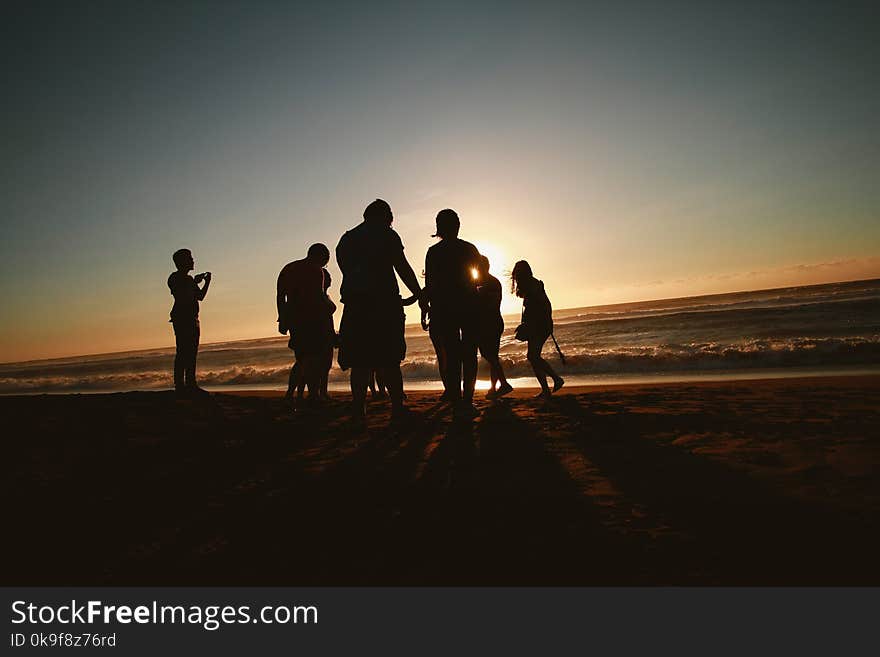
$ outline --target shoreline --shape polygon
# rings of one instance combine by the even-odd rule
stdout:
[[[699,388],[703,386],[711,387],[727,384],[748,384],[753,383],[770,385],[788,383],[796,387],[809,387],[815,385],[832,385],[841,380],[876,382],[880,383],[880,373],[876,374],[855,374],[851,375],[815,376],[699,381],[631,382],[564,386],[562,390],[553,395],[551,401],[567,395],[575,396],[618,391],[625,392],[635,392],[651,389],[677,388],[684,386]],[[284,391],[273,389],[254,389],[217,392],[212,390],[212,394],[260,398],[282,398]],[[519,387],[501,400],[532,400],[540,389],[536,383],[533,387]],[[437,399],[440,388],[429,390],[418,390],[406,391],[407,397],[420,401]],[[349,394],[337,392],[334,396],[331,389],[331,398],[338,403],[344,403]],[[478,392],[474,399],[475,403],[493,403]],[[368,393],[368,404],[372,401]]]
[[[566,388],[601,388],[612,386],[681,384],[688,383],[738,381],[752,381],[812,378],[835,378],[859,376],[880,376],[880,366],[855,366],[833,368],[805,368],[749,369],[718,371],[657,373],[653,374],[587,375],[578,374],[566,376]],[[42,396],[87,395],[166,392],[170,389],[170,383],[168,388],[118,389],[68,389],[60,390],[0,392],[0,398]],[[206,385],[205,389],[213,394],[266,393],[286,391],[286,384],[271,385],[263,384],[241,384],[237,385]],[[441,389],[440,380],[404,380],[405,392],[433,392]],[[509,380],[517,390],[538,390],[539,386],[534,377],[516,377]],[[331,381],[329,388],[330,393],[349,393],[348,381]],[[488,379],[478,379],[476,397],[481,397],[488,388]]]
[[[880,370],[860,370],[851,372],[817,372],[760,376],[737,376],[725,377],[720,375],[679,379],[649,378],[630,381],[624,380],[599,381],[584,384],[577,379],[569,385],[567,378],[564,388],[553,396],[568,394],[584,394],[594,391],[602,391],[618,389],[688,385],[724,383],[744,383],[786,381],[812,383],[830,383],[837,379],[880,377]],[[212,394],[226,394],[246,396],[282,396],[286,388],[271,388],[223,389],[217,387],[209,389]],[[531,385],[519,385],[504,398],[520,398],[532,395],[540,390],[539,384],[532,379]],[[405,394],[432,395],[442,389],[438,383],[435,387],[425,388],[407,388],[404,381]],[[475,401],[485,401],[485,390],[478,388],[475,394]],[[331,388],[329,393],[349,393],[346,388]],[[157,392],[155,391],[137,391],[141,392]]]

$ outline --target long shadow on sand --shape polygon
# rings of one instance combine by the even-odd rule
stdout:
[[[857,518],[840,517],[819,506],[794,499],[769,484],[683,448],[658,442],[653,436],[662,431],[678,429],[699,430],[707,419],[698,413],[680,417],[668,414],[626,413],[594,414],[585,397],[566,396],[553,400],[567,416],[577,418],[577,426],[570,436],[586,458],[594,464],[631,500],[639,504],[644,511],[672,524],[685,540],[671,542],[664,548],[660,540],[658,572],[682,571],[674,564],[690,564],[679,576],[694,583],[755,584],[863,584],[879,581],[875,557],[878,545],[875,527],[865,525]]]
[[[546,451],[536,427],[519,417],[508,403],[490,405],[477,422],[450,422],[417,481],[405,497],[408,523],[403,532],[424,563],[423,573],[410,572],[410,582],[455,584],[519,585],[591,583],[609,583],[619,575],[619,569],[607,569],[607,559],[617,546],[597,523],[597,510],[579,492],[563,467]]]
[[[448,409],[425,402],[410,424],[390,431],[387,406],[373,406],[367,431],[352,430],[343,405],[319,413],[290,416],[275,399],[219,395],[204,403],[178,402],[160,392],[74,397],[1,399],[0,405],[15,438],[4,443],[8,473],[2,485],[15,537],[3,545],[7,584],[348,584],[499,584],[876,583],[873,555],[878,540],[867,526],[789,497],[781,490],[711,459],[657,439],[658,432],[699,431],[713,424],[699,413],[633,412],[615,396],[603,415],[585,397],[559,396],[549,414],[526,399],[493,404],[474,422],[453,422]],[[670,526],[669,533],[642,531],[639,526]],[[615,492],[602,495],[604,482]],[[643,517],[631,522],[633,508]]]

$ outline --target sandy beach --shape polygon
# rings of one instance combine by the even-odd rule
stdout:
[[[205,400],[176,400],[170,392],[14,397],[0,398],[6,424],[3,493],[6,503],[5,584],[245,585],[663,585],[880,584],[876,555],[880,544],[880,376],[846,377],[567,388],[547,404],[532,399],[533,390],[520,391],[500,403],[478,402],[482,415],[471,423],[456,423],[434,393],[410,393],[414,419],[398,430],[390,430],[388,402],[372,402],[367,431],[354,431],[347,421],[346,394],[321,411],[292,413],[277,393],[215,394]]]

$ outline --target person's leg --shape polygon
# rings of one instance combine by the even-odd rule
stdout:
[[[198,351],[200,334],[200,327],[197,325],[194,326],[190,337],[188,357],[185,374],[186,380],[186,385],[191,388],[197,388],[196,369],[197,355]]]
[[[376,368],[377,374],[377,381],[381,381],[381,386],[386,389],[391,400],[392,412],[392,419],[399,420],[403,418],[405,414],[403,384],[400,363],[404,360],[406,353],[405,326],[405,315],[397,297],[385,308],[381,308],[374,328],[373,343],[376,347],[374,354],[376,361],[381,366]]]
[[[500,359],[500,355],[496,352],[494,356],[494,365],[497,375],[499,383],[498,396],[506,395],[513,390],[505,375]]]
[[[328,387],[329,383],[329,369],[326,368],[326,363],[323,363],[321,368],[320,387],[320,394],[321,398],[325,399],[329,399]]]
[[[503,377],[503,372],[501,369],[499,361],[497,356],[491,354],[486,360],[489,365],[490,369],[491,390],[495,391]]]
[[[488,364],[490,369],[490,394],[494,394],[496,392],[496,388],[499,382],[499,369],[497,361],[497,357],[493,357],[492,353],[481,351],[481,354]]]
[[[302,358],[300,366],[297,368],[296,383],[296,387],[297,399],[303,399],[305,395],[306,383],[305,362],[306,358]]]
[[[563,386],[564,382],[563,378],[557,374],[550,364],[545,359],[541,358],[542,363],[545,373],[551,377],[554,383],[553,390],[551,391],[556,392]]]
[[[433,323],[429,331],[430,338],[437,358],[437,365],[444,391],[444,396],[449,397],[451,386],[449,385],[447,372],[448,364],[447,354],[440,333],[439,328],[435,328]]]
[[[287,399],[292,399],[297,387],[299,365],[297,360],[295,360],[291,367],[288,380],[288,387],[284,397]]]
[[[301,384],[308,388],[308,396],[310,400],[315,401],[319,400],[321,396],[321,385],[326,353],[326,334],[319,322],[310,321],[297,328],[299,335],[298,351],[302,356],[302,380]]]
[[[513,390],[506,378],[499,356],[501,332],[495,333],[494,331],[486,337],[481,338],[480,345],[480,353],[490,366],[491,388],[490,393],[486,396],[497,397],[508,393]]]
[[[306,332],[301,327],[291,327],[291,340],[288,345],[294,350],[295,361],[291,369],[289,384],[289,394],[292,396],[295,390],[297,400],[301,400],[304,397],[306,373],[307,349],[308,345]]]
[[[444,396],[448,399],[453,399],[456,395],[456,387],[454,382],[451,378],[451,373],[450,356],[445,341],[438,337],[438,345],[436,349],[438,357],[438,368],[444,392]]]
[[[537,361],[537,365],[543,374],[552,377],[550,378],[555,378],[552,368],[546,360],[541,356]]]
[[[175,340],[176,346],[176,350],[174,362],[174,385],[176,390],[180,391],[184,389],[185,385],[184,372],[187,359],[187,347],[188,341],[185,336],[182,328],[174,325]]]
[[[350,378],[350,386],[352,395],[353,415],[356,419],[365,417],[365,406],[367,390],[371,369],[362,367],[352,367]]]
[[[539,366],[544,374],[549,376],[555,379],[553,370],[548,361],[541,356],[538,361]]]
[[[314,401],[320,398],[321,383],[322,359],[321,355],[311,353],[304,359],[304,380],[305,384],[308,389],[308,398]]]
[[[548,376],[551,377],[554,383],[553,392],[556,392],[565,383],[562,377],[558,375],[554,369],[547,360],[540,356],[540,352],[537,353],[538,361],[538,365],[543,373]],[[543,340],[546,341],[547,337]],[[543,341],[542,343],[542,349],[543,347]]]
[[[443,335],[443,342],[446,353],[446,362],[447,366],[446,370],[447,384],[449,387],[450,396],[453,401],[460,401],[462,398],[462,372],[463,356],[461,340],[460,336],[457,331],[446,331]]]
[[[536,339],[528,341],[528,351],[527,358],[540,385],[542,390],[542,394],[549,394],[550,390],[546,378],[546,373],[544,367],[544,362],[541,356],[542,349],[546,338],[542,339]]]
[[[472,403],[473,399],[477,376],[478,363],[477,354],[477,343],[473,328],[466,323],[461,326],[461,350],[462,368],[463,398],[466,403]]]
[[[445,398],[454,403],[460,401],[462,397],[462,350],[460,330],[453,318],[444,315],[432,316],[432,330],[436,340],[438,355],[438,363],[443,363],[440,371],[446,393]]]
[[[402,375],[399,365],[380,369],[381,374],[388,391],[392,407],[392,413],[400,411],[403,407],[403,399],[404,401]]]
[[[328,390],[329,382],[329,374],[332,367],[334,348],[332,342],[329,342],[325,347],[321,365],[321,396],[326,399],[329,399],[329,394]]]
[[[352,420],[361,421],[365,418],[366,395],[373,369],[367,362],[365,347],[369,341],[371,332],[370,315],[367,307],[362,304],[350,299],[345,303],[340,324],[340,344],[339,361],[341,368],[351,368],[349,380],[352,399]]]
[[[549,394],[550,390],[547,381],[547,379],[542,367],[538,361],[530,360],[533,371],[537,379],[544,394]]]
[[[500,344],[503,331],[503,324],[498,331],[492,335],[492,344],[495,370],[500,384],[500,388],[506,388],[511,389],[503,369],[500,359]]]
[[[185,352],[178,345],[174,361],[174,388],[179,391],[185,389],[184,370],[184,361],[186,357]]]
[[[388,387],[387,385],[381,369],[375,371],[377,391],[378,397],[383,400],[388,394]]]
[[[306,358],[300,346],[295,350],[296,361],[292,369],[293,380],[293,384],[297,400],[301,400],[304,396],[305,388],[305,366]]]

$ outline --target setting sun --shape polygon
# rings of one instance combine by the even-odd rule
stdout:
[[[495,275],[499,277],[504,276],[504,271],[505,267],[509,268],[506,257],[504,255],[503,251],[493,244],[478,241],[474,243],[480,254],[488,258],[490,263],[490,270]]]

